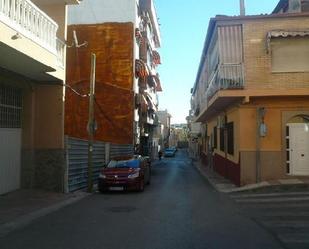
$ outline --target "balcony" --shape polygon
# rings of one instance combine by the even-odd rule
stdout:
[[[244,85],[244,81],[243,64],[241,63],[239,64],[221,64],[218,68],[214,73],[211,79],[208,87],[206,91],[206,98],[208,102],[212,97],[216,93],[220,90],[235,89],[243,89]]]
[[[206,91],[204,96],[202,96],[199,105],[201,107],[199,112],[194,114],[198,117],[194,122],[201,122],[212,115],[216,112],[219,111],[238,99],[243,97],[243,94],[235,94],[235,90],[239,90],[244,89],[244,67],[242,63],[227,63],[223,64],[220,64],[210,77],[209,83]]]
[[[44,68],[45,72],[49,72],[56,71],[55,66],[64,68],[64,54],[65,44],[58,39],[56,35],[57,34],[58,26],[56,22],[51,19],[48,15],[41,10],[33,3],[29,0],[0,0],[0,24],[3,23],[8,35],[10,35],[10,39],[5,40],[6,38],[1,39],[0,41],[9,47],[19,50],[21,53],[25,54],[29,57],[37,53],[42,53],[37,51],[31,51],[29,43],[21,44],[21,41],[28,40],[36,44],[39,49],[43,49],[49,52],[52,56],[37,56],[38,65],[47,57],[51,58],[54,63],[51,63]],[[27,55],[26,48],[30,51]],[[28,57],[24,60],[30,61]],[[6,48],[7,51],[10,48]],[[13,56],[15,52],[12,52]]]

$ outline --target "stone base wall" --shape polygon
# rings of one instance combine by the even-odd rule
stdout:
[[[217,154],[215,154],[214,157],[214,164],[213,166],[215,171],[224,177],[228,179],[234,183],[235,185],[240,186],[241,182],[240,175],[240,165],[233,162]]]
[[[22,150],[22,161],[21,180],[23,188],[38,188],[47,190],[51,191],[62,192],[64,191],[64,176],[66,164],[65,153],[64,149],[45,149],[41,150]]]

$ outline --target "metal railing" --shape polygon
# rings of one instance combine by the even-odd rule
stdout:
[[[206,97],[207,101],[218,91],[224,89],[242,89],[244,86],[244,75],[243,64],[241,63],[235,64],[232,63],[228,64],[223,64],[219,65],[217,69],[214,73],[211,79],[207,89],[206,92]]]
[[[65,59],[65,46],[66,46],[64,42],[59,39],[57,39],[56,42],[57,58],[58,65],[63,68],[64,68],[65,61],[64,57]]]
[[[33,3],[29,0],[0,0],[0,20],[7,25],[17,31],[17,33],[21,34],[37,43],[39,45],[48,50],[54,54],[60,57],[63,53],[62,49],[58,45],[56,33],[57,33],[58,27],[57,23],[51,19],[48,15],[41,10]]]

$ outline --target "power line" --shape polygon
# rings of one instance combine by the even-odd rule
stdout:
[[[79,96],[83,98],[89,97],[89,94],[82,94],[80,93],[69,85],[65,84],[64,86],[68,88],[74,93]]]

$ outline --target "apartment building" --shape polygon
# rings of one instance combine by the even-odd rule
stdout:
[[[82,46],[75,46],[68,49],[67,72],[67,83],[79,93],[86,94],[89,88],[90,66],[90,54],[95,52],[97,59],[96,82],[95,96],[96,100],[95,111],[95,118],[97,122],[97,128],[94,140],[114,143],[132,145],[137,152],[146,155],[150,154],[152,143],[152,133],[155,126],[155,121],[158,104],[157,92],[162,91],[160,80],[156,70],[161,61],[160,56],[157,50],[161,44],[160,31],[156,11],[153,0],[121,0],[117,1],[111,0],[85,0],[78,6],[72,6],[69,11],[70,15],[68,32],[75,35]],[[88,139],[87,129],[88,115],[88,100],[68,89],[66,100],[66,119],[65,132],[67,136],[84,139]],[[68,43],[74,43],[74,36],[70,35]]]
[[[169,142],[171,131],[171,120],[172,116],[171,115],[168,111],[169,110],[161,110],[157,112],[158,119],[159,121],[163,126],[163,137],[162,144],[160,144],[162,149],[169,147]]]
[[[306,11],[307,1],[280,1],[272,14],[266,15],[244,16],[216,16],[210,20],[209,26],[195,84],[192,93],[192,108],[191,112],[195,122],[200,122],[207,127],[205,134],[203,138],[201,156],[204,162],[218,172],[238,185],[243,185],[262,181],[305,177],[309,177],[309,36],[309,15]]]
[[[0,194],[15,190],[21,187],[33,187],[46,188],[52,190],[61,190],[63,183],[64,147],[64,106],[65,52],[67,4],[78,4],[79,0],[59,0],[55,1],[37,0],[1,0],[0,5],[0,123]]]

